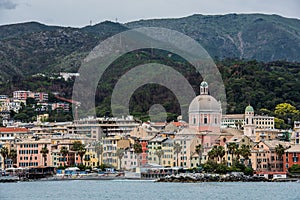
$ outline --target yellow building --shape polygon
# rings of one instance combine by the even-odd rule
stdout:
[[[119,168],[119,159],[116,154],[117,153],[117,149],[124,149],[124,150],[129,147],[130,147],[130,139],[124,139],[119,136],[112,136],[104,138],[103,137],[102,143],[103,141],[103,154],[102,158],[103,164],[107,164],[111,165],[116,168]]]
[[[86,150],[86,152],[83,158],[83,164],[86,166],[92,167],[93,168],[98,166],[99,164],[99,159],[96,149],[95,145],[94,145],[90,143],[89,144],[85,146]]]
[[[162,145],[162,148],[163,152],[164,152],[161,160],[163,161],[161,162],[162,166],[167,167],[173,167],[174,165],[174,140],[170,138],[166,139],[168,140],[163,141],[161,147]]]

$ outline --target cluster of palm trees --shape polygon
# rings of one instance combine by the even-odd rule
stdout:
[[[248,162],[250,155],[251,157],[251,149],[250,145],[242,144],[239,148],[238,144],[234,143],[228,143],[227,146],[228,152],[231,156],[232,161],[232,165],[234,160],[235,160],[239,163],[240,161],[240,157],[242,156],[246,162],[247,160]],[[250,162],[246,163],[249,164],[249,163]]]
[[[76,152],[80,157],[80,164],[83,164],[83,157],[86,152],[86,149],[84,145],[81,141],[74,141],[72,145],[72,146],[71,150]],[[66,166],[66,158],[69,153],[69,149],[66,146],[62,146],[60,150],[60,152],[62,155],[63,156],[64,166]]]
[[[221,162],[225,154],[225,150],[223,146],[213,146],[213,147],[208,153],[208,158],[217,162]]]
[[[6,161],[8,158],[12,159],[12,162],[15,163],[16,163],[17,153],[18,152],[14,149],[11,149],[10,152],[8,148],[4,146],[4,148],[3,146],[0,150],[0,154],[2,155],[4,164],[4,170],[6,167]]]
[[[241,156],[243,157],[245,161],[248,161],[250,156],[251,156],[251,149],[249,145],[243,144],[239,147],[238,144],[234,143],[228,143],[227,146],[227,153],[231,155],[232,165],[234,161],[237,161],[239,164],[241,160]],[[224,157],[226,153],[225,149],[223,146],[219,146],[215,145],[208,153],[208,158],[213,161],[221,163],[221,162],[225,162]],[[250,162],[246,163],[249,164],[249,163]]]

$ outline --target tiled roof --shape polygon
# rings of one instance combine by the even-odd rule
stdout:
[[[30,131],[26,128],[11,127],[1,127],[0,129],[0,133],[10,133],[19,132],[23,132],[25,133]]]
[[[293,152],[297,153],[300,152],[300,145],[295,145],[285,151],[286,152],[295,153]]]

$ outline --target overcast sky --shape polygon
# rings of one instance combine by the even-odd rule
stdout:
[[[117,21],[122,23],[141,19],[160,18],[175,18],[187,16],[194,14],[211,14],[244,13],[257,13],[276,14],[287,17],[300,19],[300,0],[146,0],[59,0],[0,0],[0,25],[30,21],[36,21],[51,25],[56,25],[80,27],[87,25],[92,21],[93,24],[108,20],[113,21]]]

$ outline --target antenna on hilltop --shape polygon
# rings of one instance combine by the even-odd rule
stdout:
[[[115,22],[118,23],[118,18],[115,18]]]
[[[90,26],[92,26],[92,20],[90,20]]]

